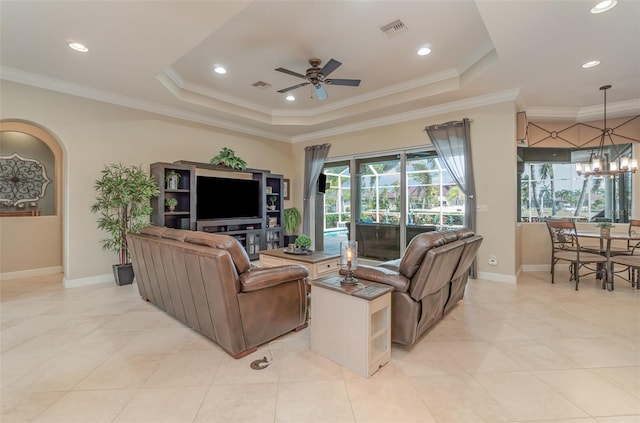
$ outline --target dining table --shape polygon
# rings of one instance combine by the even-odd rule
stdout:
[[[606,259],[605,277],[603,279],[603,284],[602,288],[611,291],[614,289],[613,275],[611,263],[611,247],[612,241],[640,242],[640,233],[634,232],[622,232],[610,231],[606,232],[595,229],[584,229],[576,228],[576,235],[579,237],[595,239],[599,239],[599,253],[605,255]]]

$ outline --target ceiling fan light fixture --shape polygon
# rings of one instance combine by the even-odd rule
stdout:
[[[588,69],[586,68],[591,68],[597,66],[601,63],[599,60],[592,60],[583,64],[582,67],[583,68]]]
[[[431,53],[431,49],[425,45],[417,50],[417,54],[420,56],[425,56]]]
[[[605,12],[612,9],[613,8],[617,5],[617,0],[605,0],[598,3],[593,7],[592,6],[591,13],[593,14],[597,14]]]
[[[83,44],[78,42],[71,42],[68,44],[70,48],[76,51],[84,53],[88,52],[88,48]]]
[[[226,68],[224,66],[216,64],[215,66],[214,64],[214,72],[220,74],[226,74],[227,72]]]
[[[290,94],[285,97],[287,101],[295,101],[295,99],[296,99],[294,95]]]

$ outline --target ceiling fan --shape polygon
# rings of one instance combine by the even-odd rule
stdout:
[[[323,84],[349,86],[358,87],[361,81],[358,79],[331,79],[326,77],[343,64],[336,60],[332,59],[321,68],[320,67],[321,59],[313,58],[308,60],[312,68],[307,69],[305,75],[280,67],[274,70],[301,78],[307,81],[278,91],[280,93],[284,93],[306,85],[312,84],[315,90],[318,100],[325,100],[328,96]]]

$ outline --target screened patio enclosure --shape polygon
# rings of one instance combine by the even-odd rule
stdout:
[[[357,240],[359,257],[377,260],[388,260],[400,257],[409,241],[418,234],[424,232],[461,227],[464,220],[464,196],[434,150],[413,152],[402,152],[380,156],[353,159],[325,164],[324,172],[327,176],[327,189],[324,198],[324,238],[325,248],[347,239]],[[356,177],[352,178],[352,171]]]

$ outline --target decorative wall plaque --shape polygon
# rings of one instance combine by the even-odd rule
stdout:
[[[11,155],[7,156],[0,156],[0,203],[10,206],[19,206],[20,204],[33,203],[44,197],[46,189],[51,180],[47,177],[44,165],[39,160],[22,157],[16,152]]]

